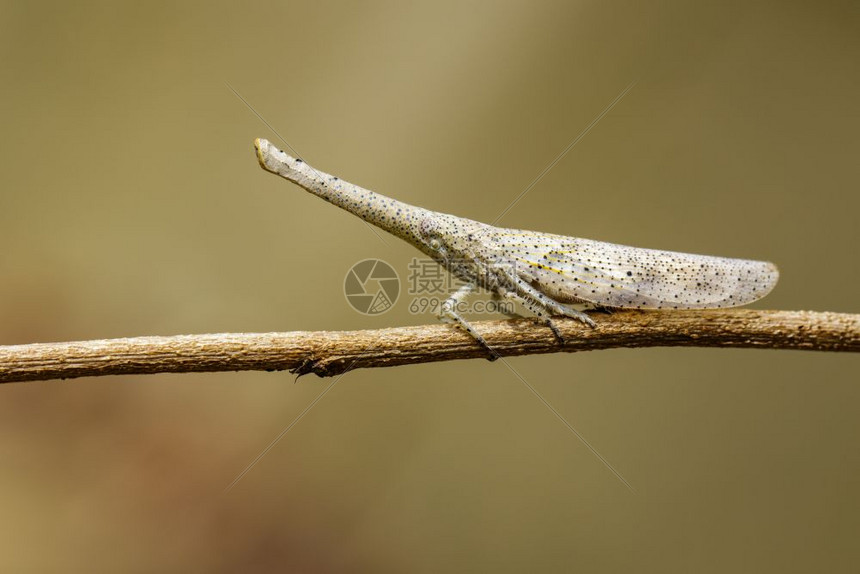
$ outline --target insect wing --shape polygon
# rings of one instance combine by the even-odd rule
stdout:
[[[493,243],[500,256],[516,267],[517,274],[548,296],[559,302],[584,302],[609,307],[650,309],[673,308],[679,309],[733,307],[746,304],[765,296],[778,281],[778,271],[772,263],[631,247],[591,240],[518,230],[497,230]]]

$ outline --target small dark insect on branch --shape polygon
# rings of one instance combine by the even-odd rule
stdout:
[[[0,346],[0,383],[111,375],[260,370],[290,370],[297,374],[337,375],[351,368],[371,368],[486,357],[486,352],[471,336],[448,324],[343,332],[311,332],[212,334],[130,338],[73,342]],[[618,348],[674,346],[703,347],[731,347],[848,352],[860,352],[860,315],[825,312],[793,311],[736,310],[619,311],[603,317],[596,328],[587,327],[573,319],[558,318],[558,327],[566,343],[548,335],[545,325],[530,319],[476,322],[487,343],[502,356],[512,356]]]

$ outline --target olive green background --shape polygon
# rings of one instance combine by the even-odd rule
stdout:
[[[388,235],[381,243],[359,220],[260,170],[252,151],[254,137],[278,138],[226,87],[229,82],[311,165],[412,204],[490,222],[633,80],[638,85],[500,221],[504,225],[656,248],[775,261],[783,274],[775,291],[755,307],[858,312],[858,183],[860,179],[860,19],[856,2],[437,2],[70,3],[0,4],[0,245],[0,344],[162,334],[357,329],[435,322],[433,315],[411,315],[403,298],[391,312],[370,318],[354,312],[343,298],[343,278],[352,264],[373,256],[391,263],[404,278],[415,250]],[[509,361],[638,491],[633,495],[501,364],[479,360],[350,372],[226,495],[224,489],[330,382],[282,373],[234,373],[119,377],[0,386],[0,566],[4,571],[579,572],[848,572],[860,561],[859,359],[845,355],[760,350],[642,349],[516,358]]]

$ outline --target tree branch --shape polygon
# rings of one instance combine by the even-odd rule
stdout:
[[[314,373],[320,376],[334,376],[355,368],[381,367],[472,358],[486,358],[486,352],[470,337],[451,325],[434,325],[347,332],[298,332],[255,334],[212,334],[130,338],[60,343],[41,343],[0,347],[0,383],[110,375],[258,370],[287,370],[299,374]],[[563,347],[544,325],[529,319],[478,322],[474,324],[491,346],[504,356],[583,351],[623,347],[689,346],[696,347],[735,347],[860,352],[860,315],[823,312],[735,310],[680,310],[667,312],[650,311],[622,311],[599,317],[598,328],[590,329],[571,319],[554,318],[566,342]]]

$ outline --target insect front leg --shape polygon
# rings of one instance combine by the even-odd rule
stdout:
[[[492,349],[480,333],[477,332],[472,325],[461,316],[457,309],[458,304],[464,301],[464,299],[474,292],[475,286],[469,283],[462,286],[450,297],[443,302],[440,308],[439,316],[442,321],[455,323],[464,329],[483,347],[488,351],[489,355],[488,359],[491,361],[497,360],[500,356],[496,351]]]

